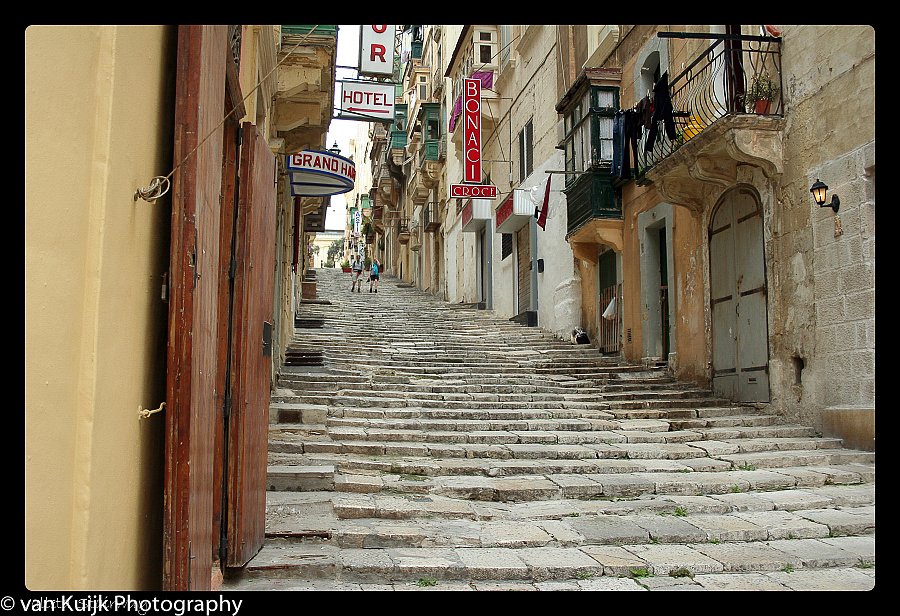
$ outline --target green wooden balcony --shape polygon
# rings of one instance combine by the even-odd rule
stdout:
[[[572,233],[594,219],[605,219],[622,220],[622,212],[620,199],[616,197],[616,192],[612,182],[613,178],[608,168],[601,167],[599,171],[580,174],[564,191],[567,197],[567,235]]]

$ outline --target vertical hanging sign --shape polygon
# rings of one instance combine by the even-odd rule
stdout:
[[[394,61],[396,26],[392,25],[361,25],[360,30],[360,37],[359,76],[393,76]]]
[[[464,82],[464,175],[464,183],[480,183],[482,179],[481,166],[481,110],[480,106],[481,92],[481,80],[466,78]]]

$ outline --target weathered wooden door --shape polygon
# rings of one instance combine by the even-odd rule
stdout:
[[[238,210],[235,232],[234,303],[232,321],[232,348],[230,408],[226,408],[227,460],[227,566],[241,566],[257,553],[264,541],[269,399],[274,311],[276,201],[275,180],[275,159],[265,140],[250,123],[243,123]]]
[[[168,326],[165,467],[164,473],[163,584],[164,590],[194,590],[210,588],[213,555],[212,534],[214,484],[217,353],[217,328],[220,195],[222,188],[222,117],[224,105],[226,64],[229,58],[227,31],[224,26],[180,26],[178,32],[174,150],[175,172],[172,177],[169,321]]]
[[[725,196],[714,214],[710,232],[710,276],[711,284],[713,360],[713,387],[715,391],[737,401],[769,402],[767,308],[762,209],[756,195],[747,189],[735,189]]]

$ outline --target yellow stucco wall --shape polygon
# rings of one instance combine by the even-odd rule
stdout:
[[[26,239],[25,580],[28,589],[153,589],[160,584],[163,441],[163,413],[139,420],[138,408],[157,408],[165,396],[166,305],[161,299],[161,277],[168,267],[169,196],[153,204],[133,200],[134,190],[171,171],[174,32],[172,27],[91,27],[41,26],[25,30],[26,72]]]

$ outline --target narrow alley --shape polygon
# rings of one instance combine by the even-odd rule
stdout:
[[[844,449],[839,439],[819,437],[810,427],[783,424],[762,405],[738,405],[671,378],[664,367],[630,365],[600,356],[594,347],[573,344],[469,306],[451,304],[385,275],[378,293],[350,293],[350,276],[339,269],[317,269],[318,299],[300,305],[292,350],[306,364],[286,368],[271,403],[265,546],[242,570],[227,574],[223,590],[867,590],[875,587],[874,453]]]

